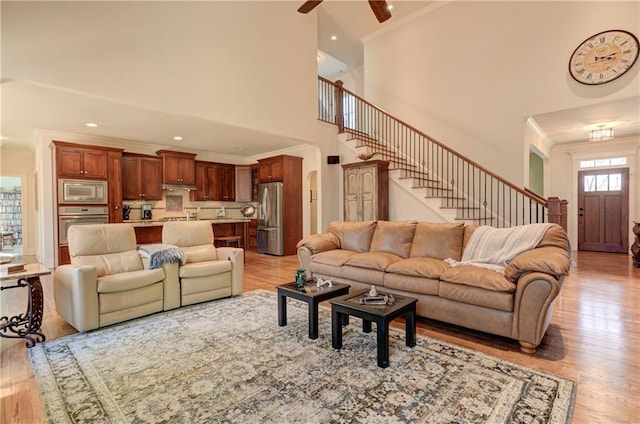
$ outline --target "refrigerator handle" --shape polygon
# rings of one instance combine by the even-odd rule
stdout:
[[[268,205],[269,197],[268,191],[268,187],[265,186],[263,192],[263,197],[260,206],[262,209],[262,216],[264,225],[269,225],[268,209],[269,209]]]

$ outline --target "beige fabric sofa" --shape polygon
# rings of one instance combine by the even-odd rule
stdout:
[[[183,251],[186,258],[186,263],[178,268],[177,273],[180,284],[180,302],[182,306],[225,297],[241,294],[243,290],[244,270],[244,250],[240,248],[214,246],[214,235],[211,223],[207,221],[178,221],[174,222],[166,222],[163,227],[162,238],[163,243],[176,246]]]
[[[178,264],[165,264],[163,268],[148,269],[143,266],[143,262],[136,248],[136,237],[132,224],[99,224],[91,225],[71,226],[68,231],[69,251],[72,264],[59,266],[54,273],[54,297],[57,311],[61,317],[79,331],[86,331],[180,306],[178,274]]]
[[[564,278],[568,274],[571,262],[570,245],[566,234],[560,226],[553,224],[546,232],[535,248],[524,252],[514,258],[502,273],[472,265],[450,266],[446,259],[461,260],[465,247],[477,226],[465,226],[461,223],[432,223],[411,221],[395,222],[382,221],[356,222],[335,221],[329,225],[328,232],[311,235],[298,242],[298,259],[309,276],[351,284],[355,288],[368,288],[374,284],[379,291],[418,297],[417,312],[420,316],[518,340],[524,352],[534,352],[547,330]]]

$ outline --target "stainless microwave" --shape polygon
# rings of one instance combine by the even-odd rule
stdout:
[[[108,205],[108,197],[107,182],[98,180],[82,180],[58,179],[58,204],[99,204]]]

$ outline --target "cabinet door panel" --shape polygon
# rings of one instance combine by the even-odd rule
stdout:
[[[170,184],[180,184],[180,163],[179,158],[172,156],[164,156],[164,182]]]
[[[144,199],[149,200],[162,200],[162,163],[160,159],[150,158],[142,158],[140,162],[141,164],[140,168],[141,172],[140,174],[142,194],[144,192]]]
[[[83,161],[84,177],[88,178],[105,179],[108,177],[108,160],[106,152],[97,150],[85,150],[83,156]]]
[[[83,153],[81,148],[64,148],[57,148],[57,161],[58,169],[57,171],[59,176],[79,177],[83,177],[82,160]]]
[[[135,200],[139,199],[142,192],[140,185],[140,162],[138,158],[126,157],[122,157],[122,195],[124,200]]]
[[[195,160],[188,158],[180,158],[179,165],[180,178],[182,184],[187,184],[191,185],[195,184]]]

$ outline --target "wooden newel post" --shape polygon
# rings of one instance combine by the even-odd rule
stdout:
[[[548,223],[554,223],[559,224],[567,232],[567,210],[568,200],[559,199],[558,197],[548,197]]]
[[[335,101],[336,109],[335,123],[338,127],[338,133],[344,133],[344,123],[343,98],[343,83],[340,79],[334,82],[335,94]]]

